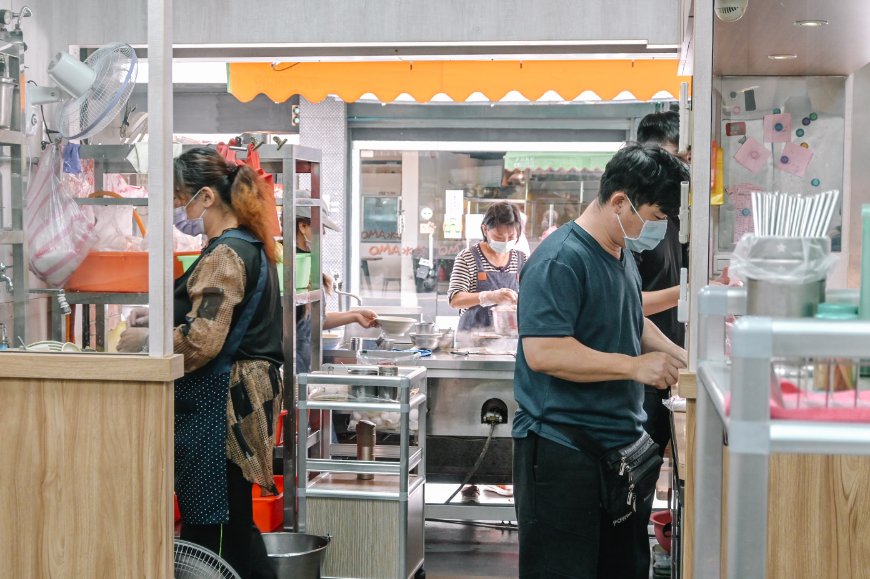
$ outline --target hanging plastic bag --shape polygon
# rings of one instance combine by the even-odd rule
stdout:
[[[742,237],[732,254],[729,271],[731,277],[745,281],[749,279],[780,284],[804,284],[826,279],[838,258],[830,252],[830,239],[825,237],[814,238],[758,236],[747,234]]]
[[[30,252],[30,269],[50,287],[61,288],[87,256],[95,241],[94,227],[75,202],[61,187],[62,161],[60,144],[50,144],[42,153],[36,173],[28,188],[25,209],[26,213],[25,232]]]

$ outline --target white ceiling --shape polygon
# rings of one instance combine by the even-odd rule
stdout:
[[[714,75],[846,75],[854,72],[870,62],[870,0],[749,0],[747,11],[740,21],[730,23],[717,20],[714,29]],[[816,28],[804,28],[794,25],[795,20],[820,19],[829,21],[828,25]],[[768,54],[796,53],[797,59],[777,61],[769,59]]]

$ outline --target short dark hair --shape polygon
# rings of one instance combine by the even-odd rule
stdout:
[[[499,202],[490,206],[485,213],[481,224],[488,229],[494,229],[500,226],[513,226],[516,230],[518,236],[521,234],[522,228],[521,218],[519,210],[515,205],[507,202]]]
[[[646,204],[658,206],[662,212],[669,216],[676,216],[679,210],[680,200],[680,182],[689,180],[688,167],[679,159],[657,145],[643,145],[636,143],[631,143],[618,151],[607,164],[601,179],[599,194],[599,201],[604,204],[618,191],[624,192],[636,208]]]
[[[652,143],[657,144],[671,144],[678,147],[679,141],[679,114],[674,111],[647,114],[640,122],[637,129],[637,142],[644,144]]]

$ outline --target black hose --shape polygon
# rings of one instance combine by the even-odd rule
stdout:
[[[494,430],[497,424],[496,422],[490,422],[490,430],[482,450],[473,467],[468,473],[463,481],[444,503],[445,504],[449,504],[452,500],[471,479],[474,476],[481,465],[491,443],[493,438]]]

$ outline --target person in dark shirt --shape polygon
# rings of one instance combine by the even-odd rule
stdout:
[[[677,320],[677,304],[679,297],[680,270],[688,264],[688,245],[679,242],[679,220],[675,217],[669,217],[664,240],[653,249],[634,253],[642,283],[644,313],[671,341],[683,347],[685,343],[685,325]],[[648,114],[640,121],[637,131],[637,141],[642,144],[655,144],[674,155],[678,153],[679,131],[679,114],[673,111]],[[668,410],[662,402],[670,397],[670,389],[661,390],[647,384],[645,388],[644,409],[648,417],[643,427],[658,445],[662,454],[671,439],[671,430]]]
[[[654,246],[663,238],[667,217],[677,212],[681,181],[689,177],[684,164],[659,147],[633,144],[618,151],[605,168],[598,197],[579,218],[562,226],[540,243],[521,273],[518,312],[520,338],[514,382],[517,411],[513,421],[515,498],[519,525],[519,577],[647,578],[650,554],[647,530],[653,495],[638,500],[637,512],[616,527],[603,515],[599,460],[571,443],[563,428],[580,428],[607,449],[620,448],[637,441],[643,435],[643,383],[666,389],[676,383],[679,369],[686,366],[686,351],[666,338],[642,313],[640,276],[630,250]]]

